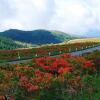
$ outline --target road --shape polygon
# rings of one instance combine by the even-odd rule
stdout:
[[[70,53],[73,55],[79,56],[85,53],[92,52],[96,50],[100,50],[100,46],[96,46],[98,47],[95,47],[83,50]]]
[[[68,54],[71,54],[77,56],[79,56],[85,53],[90,52],[97,50],[100,50],[100,46],[95,47],[89,48],[88,48],[84,50],[79,51],[75,51]],[[10,64],[25,63],[28,62],[32,60],[32,58],[29,59],[29,58],[25,60],[12,61],[10,62],[1,63],[3,64],[7,64],[5,63]],[[55,56],[51,56],[54,57],[55,57]],[[59,55],[55,55],[57,56]]]

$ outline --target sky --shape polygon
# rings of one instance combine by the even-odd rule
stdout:
[[[81,35],[88,34],[86,33],[93,31],[94,33],[92,34],[100,34],[99,32],[100,30],[100,0],[0,0],[0,31],[4,31],[10,29],[30,30],[40,29],[57,30],[72,34]]]

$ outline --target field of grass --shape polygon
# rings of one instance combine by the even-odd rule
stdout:
[[[85,38],[83,39],[76,39],[68,41],[68,43],[78,43],[89,42],[93,42],[100,43],[100,38]]]

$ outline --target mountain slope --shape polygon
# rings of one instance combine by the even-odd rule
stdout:
[[[60,40],[63,42],[66,41],[73,39],[78,38],[78,37],[73,36],[63,32],[57,31],[51,31],[53,35],[54,35]]]
[[[2,50],[3,48],[3,50],[16,48],[20,48],[22,46],[20,45],[19,45],[12,40],[4,37],[0,36],[0,50]]]
[[[12,39],[1,36],[0,37],[0,50],[11,50],[21,48],[26,48],[32,46],[31,44],[24,43],[17,41],[12,40]]]
[[[65,33],[57,31],[53,31],[41,30],[27,31],[18,30],[14,29],[10,29],[12,30],[3,31],[5,32],[0,32],[0,35],[5,37],[10,38],[13,40],[19,41],[27,43],[36,44],[36,45],[43,44],[60,43],[64,41],[67,41],[76,37],[72,36],[71,36]]]

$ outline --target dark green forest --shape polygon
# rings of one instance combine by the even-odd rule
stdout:
[[[8,38],[1,36],[0,37],[0,50],[12,50],[18,48],[24,48],[28,46],[21,43]]]

